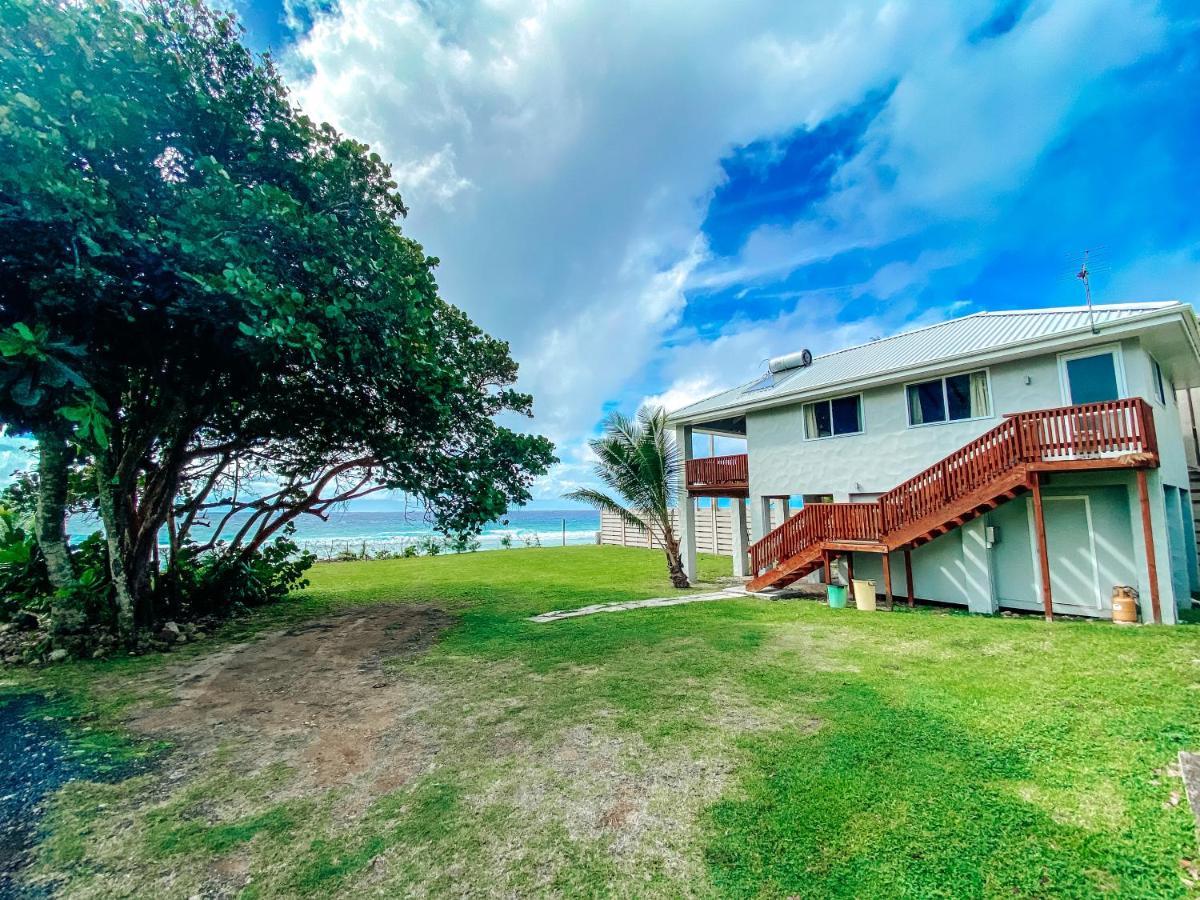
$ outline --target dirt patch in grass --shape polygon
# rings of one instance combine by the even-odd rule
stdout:
[[[746,754],[741,739],[779,730],[808,732],[818,724],[800,703],[758,705],[735,677],[715,685],[701,674],[709,648],[699,637],[666,638],[660,647],[673,674],[665,683],[619,656],[611,661],[566,659],[541,669],[516,656],[492,660],[458,652],[457,637],[424,654],[454,620],[437,606],[404,604],[359,608],[169,664],[126,685],[141,698],[127,714],[132,732],[172,745],[156,771],[112,787],[86,785],[60,796],[34,878],[37,886],[60,885],[64,897],[127,895],[132,884],[144,895],[232,899],[246,891],[261,896],[435,896],[489,892],[502,896],[629,893],[647,896],[704,895],[709,885],[699,833],[705,810],[730,789]]]
[[[282,763],[295,772],[295,788],[328,788],[365,783],[376,786],[371,795],[396,789],[423,772],[437,749],[418,721],[418,714],[437,698],[427,685],[385,674],[383,661],[417,654],[427,648],[452,621],[448,614],[432,606],[383,606],[323,619],[270,635],[255,642],[235,645],[189,664],[167,670],[164,677],[174,685],[170,704],[140,710],[129,723],[134,731],[173,742],[184,757],[202,757],[221,749],[244,756],[242,770],[251,773]]]

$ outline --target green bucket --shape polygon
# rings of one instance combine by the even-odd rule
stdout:
[[[845,609],[847,601],[847,587],[843,585],[829,584],[827,587],[828,604],[830,608],[839,609]]]

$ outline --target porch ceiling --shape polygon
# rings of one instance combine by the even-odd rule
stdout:
[[[746,434],[746,419],[745,414],[693,424],[693,433],[699,433],[712,434],[729,437],[744,438]]]

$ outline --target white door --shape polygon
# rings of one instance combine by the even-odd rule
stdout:
[[[1127,395],[1121,354],[1116,344],[1058,356],[1064,404],[1069,405],[1093,404],[1120,399]],[[1047,424],[1043,439],[1050,442],[1067,438],[1068,446],[1058,448],[1053,455],[1059,458],[1076,458],[1108,455],[1125,451],[1120,448],[1109,448],[1106,443],[1112,434],[1131,434],[1130,411],[1105,410],[1073,415],[1065,421],[1060,421],[1052,428]]]
[[[1052,600],[1055,607],[1072,606],[1092,610],[1099,610],[1105,607],[1104,596],[1100,589],[1098,568],[1089,500],[1086,496],[1046,496],[1044,500],[1045,531],[1049,558]],[[1038,564],[1035,557],[1035,573]]]

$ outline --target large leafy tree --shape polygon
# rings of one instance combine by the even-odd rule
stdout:
[[[510,388],[517,374],[506,345],[485,335],[437,294],[433,260],[396,225],[406,212],[387,165],[366,147],[298,113],[271,62],[247,52],[234,19],[187,0],[148,0],[140,5],[9,0],[0,10],[0,389],[0,418],[38,436],[40,508],[37,531],[56,585],[69,587],[72,565],[62,529],[67,471],[76,455],[91,463],[117,598],[116,620],[126,637],[154,616],[155,554],[162,528],[225,496],[231,466],[274,473],[286,488],[270,505],[262,541],[332,496],[345,498],[382,485],[412,491],[444,530],[469,532],[528,496],[529,482],[554,459],[548,441],[498,426],[497,414],[530,412],[531,398]],[[334,495],[310,488],[353,481]]]
[[[589,443],[597,458],[596,475],[613,493],[590,488],[579,489],[564,495],[569,499],[583,502],[618,516],[661,541],[673,586],[684,589],[690,585],[682,563],[679,541],[671,522],[671,510],[680,498],[684,464],[682,455],[667,426],[665,409],[644,407],[634,420],[615,412],[606,420],[602,436]]]

